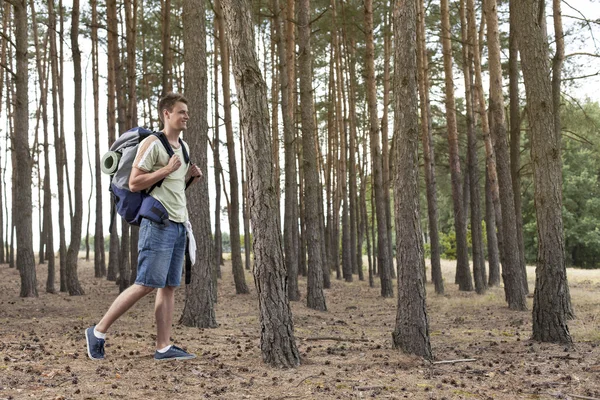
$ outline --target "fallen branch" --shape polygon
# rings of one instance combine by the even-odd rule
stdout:
[[[298,339],[306,341],[332,341],[351,342],[369,342],[369,339],[355,339],[351,338],[329,337],[309,337],[307,338],[298,338]]]
[[[457,359],[453,360],[446,360],[433,362],[432,364],[438,364],[436,365],[443,364],[453,364],[463,362],[470,362],[477,361],[477,359]]]
[[[297,387],[298,387],[305,381],[310,378],[315,378],[320,376],[318,375],[311,375],[309,376],[308,376],[301,380],[296,386]]]

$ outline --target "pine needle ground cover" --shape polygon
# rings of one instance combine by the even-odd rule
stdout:
[[[435,359],[433,364],[400,353],[391,347],[397,299],[381,299],[378,286],[370,289],[367,282],[356,281],[349,284],[332,279],[332,288],[326,290],[327,312],[308,310],[305,297],[292,304],[297,342],[302,355],[302,364],[298,369],[282,370],[269,368],[261,362],[256,292],[252,287],[250,295],[236,295],[229,261],[222,267],[223,277],[219,282],[216,310],[219,328],[205,330],[175,325],[173,333],[174,342],[199,356],[196,360],[158,363],[153,360],[155,333],[152,295],[141,301],[112,327],[107,340],[106,361],[94,362],[87,358],[83,330],[98,320],[118,293],[118,285],[93,276],[93,263],[80,260],[80,280],[87,295],[72,297],[65,294],[46,294],[38,281],[40,298],[19,298],[19,272],[1,264],[0,299],[0,399],[147,399],[162,398],[185,399],[217,398],[228,399],[342,399],[350,398],[431,399],[554,399],[600,398],[600,270],[568,270],[572,299],[577,318],[568,324],[576,344],[573,348],[531,341],[531,312],[515,312],[507,309],[502,288],[492,288],[483,296],[458,291],[454,284],[453,262],[443,262],[446,296],[436,296],[431,283],[427,286],[431,341]],[[174,318],[181,316],[185,293],[180,290]],[[534,267],[529,267],[528,276],[533,291]],[[45,275],[45,266],[38,266],[38,280]],[[300,289],[305,294],[306,279],[300,278]],[[252,282],[252,275],[246,271],[248,282]]]

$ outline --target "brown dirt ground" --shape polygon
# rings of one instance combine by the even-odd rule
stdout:
[[[435,296],[431,283],[427,285],[431,340],[435,361],[473,358],[477,361],[446,364],[431,364],[421,359],[405,355],[392,348],[391,335],[394,325],[397,300],[380,298],[378,284],[371,289],[366,282],[346,283],[332,279],[332,288],[326,291],[328,312],[318,312],[307,309],[303,301],[292,304],[298,346],[302,356],[302,366],[290,370],[272,369],[261,362],[256,290],[249,295],[235,295],[229,262],[224,266],[216,311],[219,328],[199,329],[175,325],[173,333],[174,342],[199,355],[197,359],[183,362],[155,362],[152,358],[154,348],[153,295],[143,299],[111,328],[107,342],[107,359],[101,362],[88,360],[83,330],[97,321],[118,293],[115,283],[93,278],[92,263],[81,260],[79,275],[87,294],[80,297],[44,293],[45,266],[38,267],[40,298],[19,298],[19,276],[17,271],[0,264],[0,399],[191,399],[210,398],[233,399],[334,399],[356,398],[433,399],[600,399],[600,271],[569,271],[572,298],[578,318],[569,324],[576,344],[572,347],[531,342],[531,312],[516,312],[507,310],[501,288],[492,288],[484,296],[458,292],[453,282],[452,262],[445,262],[446,296]],[[183,291],[179,291],[175,315],[180,317],[183,306]],[[246,278],[251,287],[252,276],[248,271]],[[305,279],[301,279],[301,289],[305,292]],[[534,272],[530,267],[529,276],[533,280]]]

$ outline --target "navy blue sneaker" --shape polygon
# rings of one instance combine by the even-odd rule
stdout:
[[[174,345],[172,345],[169,350],[163,353],[156,351],[153,359],[160,361],[165,360],[184,360],[193,359],[197,357],[193,354],[189,353],[182,349]]]
[[[93,360],[97,360],[104,359],[104,350],[105,340],[98,338],[94,335],[94,327],[90,327],[85,330],[86,341],[87,347],[87,351],[89,358]]]

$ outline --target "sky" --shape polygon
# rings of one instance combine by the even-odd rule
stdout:
[[[574,23],[578,23],[583,17],[597,21],[577,35],[568,37],[565,44],[567,60],[565,67],[571,69],[577,64],[575,76],[594,75],[574,82],[575,86],[564,89],[572,96],[579,99],[589,98],[600,103],[600,58],[594,57],[585,54],[600,54],[600,0],[571,0],[562,2],[563,22],[566,32]],[[83,187],[84,210],[83,232],[85,236],[88,213],[88,205],[93,214],[95,208],[93,165],[91,173],[88,164],[88,153],[93,161],[94,153],[93,102],[92,91],[90,45],[88,40],[80,37],[84,86],[83,100],[84,106],[83,116],[84,126]],[[65,70],[65,114],[69,167],[71,177],[74,172],[74,143],[73,130],[69,122],[74,120],[73,109],[70,104],[73,100],[73,73],[71,64],[67,64]],[[100,108],[101,156],[108,150],[106,130],[106,96],[101,92],[106,83],[101,82]],[[103,174],[102,181],[104,210],[103,215],[105,233],[107,234],[110,216],[108,187],[109,177]],[[34,250],[39,247],[39,235],[37,198],[38,190],[35,186],[33,190],[34,206]],[[212,163],[212,156],[209,149],[208,176],[210,199],[215,199],[214,174]],[[34,114],[37,104],[37,82],[30,82],[30,114]],[[3,109],[0,118],[0,136],[4,138],[8,128],[6,117]],[[228,221],[226,215],[222,213],[221,222],[221,230],[228,232]],[[106,60],[101,53],[100,74],[106,76]],[[548,9],[548,33],[552,35],[551,9]],[[33,143],[35,121],[30,122],[30,136]],[[214,212],[215,204],[211,204],[211,226],[214,226]],[[53,212],[57,217],[57,199],[54,195]],[[93,235],[94,227],[94,218],[92,214],[89,231]],[[222,164],[226,159],[226,149],[222,146]],[[240,164],[239,146],[236,145],[238,169]],[[208,115],[209,125],[211,125],[213,112],[209,109]],[[56,182],[55,167],[52,167],[52,182]],[[237,130],[237,117],[234,113],[234,130]],[[70,223],[65,224],[68,239]],[[224,195],[222,199],[221,209],[226,206]],[[58,237],[58,226],[54,226],[55,237]],[[3,149],[7,144],[3,139],[0,144]],[[209,91],[212,91],[212,83],[209,79]],[[53,150],[50,164],[54,165]],[[6,177],[10,176],[10,162]],[[33,63],[30,67],[30,75],[34,68]],[[69,48],[65,45],[65,52],[70,52]],[[222,129],[221,138],[225,135]],[[209,108],[213,104],[209,100]]]

